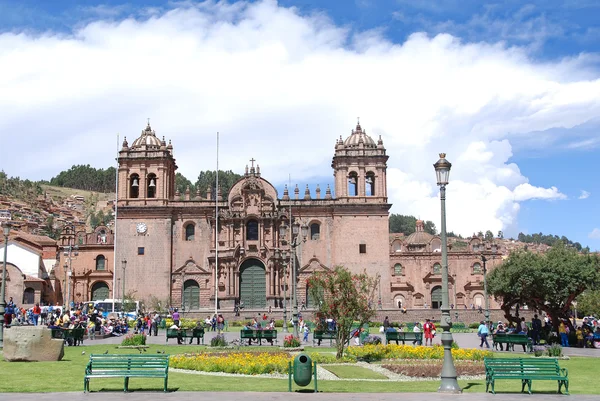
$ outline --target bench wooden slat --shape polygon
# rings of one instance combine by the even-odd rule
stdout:
[[[169,355],[142,355],[112,354],[92,354],[85,371],[84,380],[84,392],[89,392],[89,380],[92,378],[111,378],[124,377],[124,391],[128,391],[129,378],[164,378],[164,391],[167,392],[168,377]]]
[[[335,330],[314,330],[313,333],[313,344],[318,341],[319,342],[323,340],[330,340],[330,345],[332,345],[332,341],[337,339],[337,331]]]
[[[495,380],[502,379],[514,379],[521,380],[522,384],[522,393],[527,385],[528,391],[531,395],[531,386],[533,380],[554,380],[558,381],[558,393],[560,393],[563,385],[565,386],[565,393],[569,395],[568,388],[568,372],[566,368],[560,368],[557,358],[513,358],[501,359],[485,358],[484,363],[486,374],[486,393],[491,385],[492,394],[495,394]]]
[[[403,345],[407,341],[411,341],[416,342],[420,344],[422,343],[423,333],[421,332],[407,332],[389,331],[385,331],[386,340],[386,344],[389,344],[390,341],[396,341],[397,344],[401,340]]]
[[[277,330],[271,329],[257,330],[259,329],[242,329],[240,332],[240,340],[249,339],[249,345],[252,339],[257,340],[261,346],[263,338],[264,339],[272,343],[273,341],[277,342]]]
[[[166,341],[167,343],[169,338],[177,338],[179,337],[183,339],[188,338],[192,340],[195,339],[201,339],[204,345],[204,338],[205,332],[204,328],[199,328],[198,327],[191,329],[176,329],[166,328]]]

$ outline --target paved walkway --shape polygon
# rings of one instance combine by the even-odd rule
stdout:
[[[189,401],[208,400],[231,401],[282,401],[397,401],[421,401],[454,400],[459,398],[466,401],[486,400],[493,401],[560,400],[567,400],[569,396],[550,394],[503,394],[467,393],[459,395],[431,393],[306,393],[271,392],[266,393],[256,392],[188,392],[179,391],[170,393],[150,392],[106,392],[85,394],[81,392],[74,393],[14,394],[0,394],[0,400],[47,401],[83,400],[138,401],[153,401],[168,400]],[[571,396],[575,400],[600,400],[600,396],[584,395]]]
[[[453,335],[454,341],[458,343],[461,348],[479,348],[479,337],[474,333],[457,333]],[[563,348],[563,354],[567,356],[579,356],[600,357],[600,349],[578,348],[568,347],[570,348]],[[94,340],[85,340],[83,345],[102,344],[121,344],[122,337],[110,337],[110,338]],[[147,344],[165,344],[166,330],[159,330],[158,337],[152,336],[147,337]],[[239,340],[239,331],[223,332],[228,341]],[[205,344],[210,344],[210,340],[218,334],[215,332],[210,331],[205,333]],[[278,327],[278,344],[282,346],[284,336],[290,333],[284,333]],[[513,354],[523,354],[522,348],[517,346],[514,351],[509,352]],[[312,333],[310,333],[308,342],[303,343],[303,345],[312,346]],[[323,340],[320,347],[329,347],[329,340]],[[441,344],[439,335],[434,338],[434,344]],[[168,344],[172,345],[177,344],[176,339],[169,339]],[[383,334],[375,333],[378,335],[384,338]],[[266,345],[266,340],[262,342]],[[489,341],[491,346],[491,339]]]

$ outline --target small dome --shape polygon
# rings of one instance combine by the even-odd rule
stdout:
[[[416,231],[408,236],[406,240],[405,239],[405,244],[409,245],[427,245],[432,240],[434,236],[424,231]]]
[[[139,137],[132,143],[131,148],[138,148],[142,147],[153,148],[161,148],[161,141],[156,137],[155,133],[151,128],[149,122],[147,127],[143,130],[140,137]]]
[[[415,245],[424,245],[428,244],[432,240],[434,236],[428,233],[424,230],[424,221],[420,219],[416,221],[416,231],[408,236],[405,242],[406,244]]]
[[[343,142],[346,147],[358,147],[360,143],[363,143],[365,147],[376,147],[376,143],[370,136],[366,134],[366,131],[363,131],[359,123],[358,123],[355,130],[353,130],[350,136]]]

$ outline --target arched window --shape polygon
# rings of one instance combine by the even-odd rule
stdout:
[[[24,290],[23,297],[23,304],[34,304],[35,302],[35,290],[32,288],[27,288]]]
[[[399,263],[398,263],[394,265],[394,274],[395,276],[399,276],[403,274],[403,268],[401,264]]]
[[[348,177],[348,195],[351,196],[358,196],[358,177],[356,172],[351,172]]]
[[[195,227],[193,223],[190,223],[185,226],[185,240],[188,241],[193,241],[195,236]]]
[[[312,223],[310,226],[310,239],[313,240],[319,240],[320,238],[320,225],[317,223]]]
[[[482,272],[482,268],[480,263],[476,262],[473,266],[473,274],[481,274]]]
[[[147,180],[147,198],[155,198],[156,196],[156,175],[154,174],[149,174]]]
[[[435,263],[433,266],[433,274],[441,274],[441,265],[439,263]]]
[[[138,198],[139,196],[139,177],[137,174],[133,174],[130,176],[129,185],[129,197],[132,198]]]
[[[98,255],[96,259],[96,270],[101,271],[107,270],[106,269],[105,261],[106,263],[106,261],[104,256],[102,255]]]
[[[401,247],[402,243],[399,241],[394,241],[392,245],[392,248],[394,253],[398,253],[401,252]]]
[[[368,172],[366,176],[365,182],[366,196],[375,196],[375,174],[372,172]]]
[[[257,240],[259,239],[258,230],[258,221],[254,220],[249,220],[246,225],[246,240]]]

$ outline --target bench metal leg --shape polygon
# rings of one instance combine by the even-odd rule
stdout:
[[[129,377],[125,377],[124,380],[124,392],[128,392],[128,389]]]

